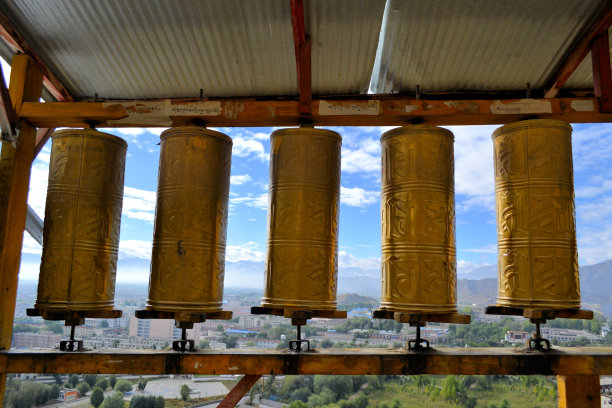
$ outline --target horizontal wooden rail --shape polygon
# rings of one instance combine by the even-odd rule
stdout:
[[[324,349],[313,352],[294,353],[280,350],[259,350],[201,351],[194,353],[157,352],[147,351],[113,352],[5,351],[0,353],[0,372],[17,373],[175,374],[235,374],[258,375],[280,374],[391,375],[429,374],[486,375],[612,375],[612,347],[590,348],[560,348],[547,352],[536,352],[507,348],[452,348],[420,353],[407,352],[402,350],[358,349]]]
[[[398,126],[414,123],[422,123],[434,125],[468,125],[505,124],[525,119],[538,118],[557,119],[575,123],[612,122],[612,113],[601,112],[598,98],[511,99],[497,100],[417,100],[398,97],[384,96],[370,96],[360,99],[322,99],[312,101],[312,115],[307,116],[300,114],[298,101],[249,99],[231,100],[183,100],[174,99],[135,101],[24,103],[19,116],[38,128],[73,127],[164,127],[179,126],[197,123],[212,126],[242,127],[247,126],[292,126],[302,124],[313,124],[319,126]]]

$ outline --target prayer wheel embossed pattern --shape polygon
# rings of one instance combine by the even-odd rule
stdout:
[[[277,130],[271,136],[271,150],[268,229],[265,280],[265,289],[262,305],[266,307],[287,308],[303,308],[315,310],[332,310],[336,309],[338,216],[340,191],[340,158],[341,136],[335,132],[321,129],[301,128]]]
[[[499,306],[563,309],[580,307],[580,297],[575,226],[571,134],[571,125],[555,120],[528,120],[503,126],[493,133],[495,166],[495,183],[498,247],[498,295],[497,302]]]
[[[124,180],[124,174],[127,145],[121,138],[89,129],[66,129],[53,133],[43,237],[43,250],[36,308],[46,310],[72,310],[79,311],[113,309],[114,297]]]
[[[381,136],[382,169],[381,190],[381,224],[382,228],[381,245],[381,265],[382,285],[380,309],[394,311],[433,313],[456,313],[456,261],[455,238],[453,134],[448,130],[431,126],[417,125],[392,129]]]
[[[149,309],[167,311],[215,312],[222,309],[226,238],[232,141],[227,135],[214,131],[194,126],[172,128],[162,133],[161,142],[156,214],[154,232],[148,305]]]

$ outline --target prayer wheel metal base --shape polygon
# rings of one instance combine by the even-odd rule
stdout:
[[[225,262],[225,254],[232,142],[229,137],[221,133],[201,127],[190,126],[167,129],[161,136],[160,160],[150,282],[147,309],[158,311],[198,313],[221,313]]]
[[[127,144],[120,138],[91,129],[67,129],[54,132],[49,169],[49,179],[45,213],[43,249],[37,299],[35,307],[43,316],[51,316],[46,312],[81,312],[83,316],[101,311],[113,312],[115,281],[117,263],[126,153]]]
[[[423,125],[400,127],[389,131],[381,136],[382,170],[381,192],[382,256],[381,263],[382,287],[380,311],[403,312],[407,314],[456,314],[456,267],[454,213],[454,175],[453,134],[446,129]]]
[[[498,242],[498,289],[497,306],[531,309],[580,309],[580,297],[575,224],[571,137],[571,127],[566,123],[554,120],[528,120],[503,126],[493,133],[495,160],[495,184]]]
[[[264,308],[312,310],[312,311],[336,310],[338,213],[340,190],[340,154],[341,138],[339,134],[328,130],[309,128],[276,130],[271,136],[271,154],[267,253],[264,295],[261,302]]]

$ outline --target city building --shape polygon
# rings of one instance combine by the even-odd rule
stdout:
[[[17,348],[58,348],[61,340],[62,336],[49,331],[37,333],[26,332],[24,333],[14,333],[12,340],[12,347]]]
[[[525,343],[530,336],[529,332],[523,331],[507,331],[504,337],[504,341],[509,342],[513,344],[520,343]]]

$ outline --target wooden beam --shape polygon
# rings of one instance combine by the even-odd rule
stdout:
[[[291,8],[294,42],[296,61],[299,96],[299,113],[305,115],[310,115],[312,111],[312,84],[311,61],[311,42],[305,31],[305,26],[304,7],[303,0],[291,0]]]
[[[221,402],[216,408],[231,408],[235,407],[242,398],[256,383],[261,377],[261,375],[244,375],[241,379],[232,389]]]
[[[601,110],[604,112],[612,112],[612,76],[610,60],[610,51],[609,38],[607,33],[599,36],[594,40],[591,53],[592,59],[594,93],[600,100]]]
[[[19,267],[23,235],[26,219],[30,172],[33,158],[36,130],[26,123],[22,123],[20,134],[15,146],[11,143],[2,143],[0,166],[0,349],[6,349],[10,347],[16,296]],[[38,100],[42,90],[42,74],[31,58],[25,55],[16,55],[12,63],[10,92],[12,101],[16,104],[26,101]],[[15,105],[15,111],[20,112],[20,105]]]
[[[8,141],[13,141],[15,136],[16,116],[13,104],[10,97],[10,94],[4,79],[4,73],[0,64],[0,126],[2,129],[2,139]]]
[[[313,110],[310,118],[313,124],[320,126],[397,126],[419,123],[435,125],[470,125],[503,124],[531,118],[542,118],[557,119],[575,123],[612,122],[612,113],[602,112],[597,98],[514,99],[510,100],[416,100],[403,97],[375,96],[358,99],[321,99],[312,101]],[[208,126],[238,127],[257,126],[299,126],[303,120],[297,101],[287,101],[256,99],[227,100],[223,99],[205,101],[164,99],[160,100],[92,102],[23,103],[21,117],[38,128],[71,127],[89,127],[93,122],[98,127],[166,127],[187,125],[204,120]]]
[[[37,131],[35,145],[34,158],[38,155],[51,136],[55,130],[55,128],[39,128]]]
[[[572,376],[557,376],[558,399],[558,408],[599,408],[601,403],[600,379],[598,375]]]
[[[612,375],[612,347],[564,348],[558,347],[549,352],[531,352],[509,348],[458,348],[438,349],[425,353],[416,353],[399,350],[359,349],[318,349],[316,353],[296,353],[280,350],[236,350],[214,351],[206,350],[190,353],[143,351],[117,352],[75,352],[67,353],[53,350],[47,351],[0,351],[0,369],[12,373],[30,372],[41,373],[152,374],[192,374],[301,375],[322,374],[345,375],[412,375],[423,374],[450,375]]]
[[[586,57],[591,50],[591,47],[595,38],[608,32],[608,28],[612,25],[612,1],[609,1],[590,27],[586,30],[584,34],[563,60],[559,67],[551,77],[547,83],[548,85],[545,89],[544,98],[551,98],[555,97],[561,88],[567,81]]]
[[[311,63],[311,42],[305,31],[305,26],[304,7],[303,0],[291,0],[292,25],[293,29],[298,84],[299,102],[299,113],[303,115],[310,115],[312,111],[312,86]]]
[[[57,101],[75,101],[72,96],[62,83],[48,67],[44,61],[18,31],[3,12],[0,10],[0,37],[16,52],[29,55],[44,75],[43,83],[46,89],[55,97]]]
[[[0,349],[10,349],[17,291],[19,268],[26,217],[30,174],[33,157],[36,129],[30,125],[24,122],[21,126],[19,137],[14,143],[2,142],[0,157]],[[42,90],[42,74],[30,57],[23,55],[16,55],[13,59],[9,92],[15,111],[19,112],[23,101],[38,101]],[[3,400],[5,388],[6,374],[0,372],[0,401]]]

